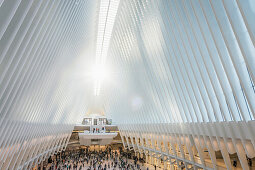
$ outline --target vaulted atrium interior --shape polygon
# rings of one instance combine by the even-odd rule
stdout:
[[[94,155],[98,153],[107,155],[110,147],[118,156],[118,160],[123,161],[121,156],[126,155],[127,163],[132,159],[139,160],[142,166],[135,169],[207,169],[230,170],[242,169],[246,170],[255,169],[255,21],[255,0],[250,0],[0,0],[0,169],[38,169],[47,164],[46,169],[67,154],[88,152]]]

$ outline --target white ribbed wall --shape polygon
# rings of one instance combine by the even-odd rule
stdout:
[[[46,159],[57,151],[61,151],[67,144],[75,123],[81,120],[87,109],[87,90],[91,88],[83,88],[88,86],[81,73],[87,65],[93,55],[95,43],[98,3],[93,0],[0,0],[0,112],[0,169],[16,169],[21,168],[26,169]]]
[[[142,100],[142,108],[136,112],[131,107],[127,107],[125,117],[115,116],[118,122],[149,123],[154,122],[161,123],[167,123],[241,121],[247,121],[254,120],[255,108],[255,91],[254,87],[255,71],[255,60],[254,37],[255,28],[250,23],[255,14],[253,5],[246,9],[247,13],[240,13],[248,1],[231,2],[227,1],[190,1],[186,2],[170,0],[172,1],[123,1],[119,8],[107,60],[118,69],[118,92],[114,87],[116,97],[120,99],[112,104],[108,112],[112,114],[124,112],[113,106],[128,105],[129,102],[123,99],[132,99],[135,95]]]
[[[237,153],[243,169],[248,169],[246,155],[252,159],[255,155],[255,135],[254,131],[255,97],[254,83],[255,79],[255,50],[254,45],[255,39],[254,35],[255,2],[251,0],[225,0],[221,1],[207,0],[168,0],[164,1],[158,0],[133,0],[127,1],[123,0],[120,4],[111,41],[107,60],[109,64],[114,66],[116,71],[114,88],[105,93],[107,113],[117,122],[125,143],[129,147],[140,153],[152,154],[156,153],[157,157],[171,160],[184,161],[186,167],[190,164],[201,168],[219,168],[216,162],[215,151],[221,151],[227,168],[231,169],[232,165],[229,154]],[[209,167],[205,162],[204,155],[204,149],[209,152],[213,167]],[[196,149],[201,161],[194,163],[195,153],[190,148]]]

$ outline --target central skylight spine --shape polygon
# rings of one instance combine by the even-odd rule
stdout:
[[[96,64],[95,62],[96,67],[104,67],[108,51],[110,41],[114,24],[116,15],[118,8],[120,0],[101,0],[100,7],[98,25],[97,43],[96,48]],[[94,89],[95,95],[98,96],[101,88],[101,82],[98,80],[95,81]]]

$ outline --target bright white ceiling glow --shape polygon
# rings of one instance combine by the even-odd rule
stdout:
[[[97,71],[95,71],[96,78],[97,76],[99,80],[96,81],[95,86],[95,95],[98,96],[100,92],[101,84],[105,75],[105,70],[102,70],[104,67],[110,42],[111,37],[116,15],[118,10],[119,0],[101,0],[100,7],[98,25],[97,41],[96,48],[96,65],[101,67],[96,67]]]
[[[109,80],[110,76],[109,78],[109,70],[104,66],[106,65],[96,65],[91,69],[90,73],[90,77],[94,80],[94,93],[97,97],[99,95],[101,87],[101,83],[106,80]]]
[[[93,67],[91,73],[91,75],[95,82],[96,81],[103,81],[106,77],[107,79],[108,74],[108,70],[103,66],[97,65]]]

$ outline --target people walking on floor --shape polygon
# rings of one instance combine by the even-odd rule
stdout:
[[[133,161],[129,158],[128,153],[121,151],[112,150],[109,148],[105,149],[107,150],[101,151],[90,151],[87,149],[81,149],[76,151],[68,152],[62,152],[50,157],[48,160],[49,160],[46,165],[42,164],[38,167],[38,169],[53,170],[146,170],[144,169],[149,170],[149,168],[143,167],[142,164],[143,164],[142,160],[137,158],[138,157],[133,157]],[[156,170],[156,165],[155,168]]]

